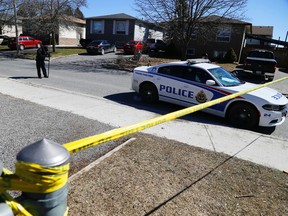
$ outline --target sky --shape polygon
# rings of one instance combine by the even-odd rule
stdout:
[[[273,39],[279,39],[284,41],[288,30],[288,0],[248,0],[245,14],[246,17],[244,21],[251,23],[254,26],[273,26]],[[125,13],[132,16],[136,17],[140,16],[135,10],[134,0],[107,0],[103,1],[91,0],[87,0],[87,8],[81,8],[83,13],[86,18],[96,16],[107,15],[121,13]]]

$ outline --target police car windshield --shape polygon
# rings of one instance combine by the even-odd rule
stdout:
[[[216,67],[218,68],[212,68],[207,70],[222,84],[222,85],[227,87],[231,86],[235,86],[243,84],[242,83],[239,79],[230,73],[228,72],[224,69],[220,67]]]

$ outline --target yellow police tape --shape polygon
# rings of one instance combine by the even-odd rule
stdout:
[[[6,203],[12,210],[14,215],[28,216],[32,216],[24,207],[10,196],[6,191],[9,190],[16,190],[24,192],[37,193],[48,193],[53,192],[63,187],[67,183],[70,164],[67,164],[56,167],[43,167],[37,164],[35,164],[18,161],[15,166],[16,166],[16,170],[14,175],[10,170],[4,168],[2,176],[0,178],[0,196],[4,199]],[[68,207],[64,215],[68,215]]]
[[[68,143],[64,144],[64,146],[70,153],[74,153],[87,148],[98,145],[105,142],[111,141],[130,134],[135,133],[159,124],[170,121],[183,116],[206,108],[223,102],[237,97],[247,93],[253,91],[278,82],[288,79],[288,77],[286,77],[264,84],[255,86],[255,87],[247,90],[225,96],[217,99],[190,107],[177,111],[145,121],[128,126],[120,128],[115,129],[101,134],[89,137]]]
[[[9,174],[5,173],[4,175],[0,177],[0,193],[3,193],[8,190],[18,190],[23,192],[38,193],[48,193],[53,192],[63,187],[67,183],[68,177],[69,164],[61,165],[63,166],[45,168],[37,164],[33,164],[19,161],[16,164],[16,169],[15,174]]]
[[[0,195],[5,201],[6,199],[6,204],[10,207],[13,212],[13,214],[19,216],[17,215],[22,216],[32,216],[32,214],[31,214],[20,204],[11,196],[7,193],[6,192]]]

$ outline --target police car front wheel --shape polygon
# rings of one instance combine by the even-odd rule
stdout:
[[[157,102],[159,98],[158,97],[158,93],[157,89],[154,84],[148,83],[146,83],[142,85],[140,89],[140,90],[139,94],[140,92],[141,97],[145,102],[149,103],[153,103]]]
[[[228,116],[229,120],[233,126],[241,128],[252,129],[256,127],[258,125],[259,121],[259,117],[258,112],[254,106],[250,104],[246,103],[239,103],[232,105],[232,106],[229,111]]]

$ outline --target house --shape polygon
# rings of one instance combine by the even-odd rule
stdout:
[[[250,34],[246,34],[246,40],[247,42],[245,47],[243,50],[242,62],[245,56],[245,53],[249,52],[250,50],[257,49],[263,49],[273,51],[277,59],[277,63],[278,67],[284,67],[288,68],[288,51],[287,46],[288,48],[288,42],[284,41],[282,41],[279,39],[273,39],[273,26],[252,26],[252,33]]]
[[[85,37],[85,33],[86,31],[85,24],[86,24],[85,20],[70,16],[65,20],[67,26],[67,20],[69,24],[68,28],[63,24],[60,23],[58,31],[56,33],[56,44],[59,46],[79,46],[79,42],[81,38]],[[32,36],[38,39],[42,40],[43,44],[47,45],[51,45],[52,43],[52,34],[42,35],[37,35],[33,34],[33,23],[39,21],[35,18],[27,18],[27,17],[22,19],[22,34],[20,31],[19,34]]]
[[[266,41],[262,41],[254,38],[260,37],[258,38],[272,39],[273,37],[273,26],[252,26],[252,32],[250,36],[252,36],[251,38],[247,38],[246,43],[248,44],[246,45],[257,46],[269,46],[272,45],[268,42]]]
[[[79,42],[81,38],[85,38],[86,32],[86,22],[85,20],[74,17],[69,17],[69,18],[71,22],[69,29],[65,28],[64,26],[60,26],[59,29],[58,44],[63,46],[72,45],[77,45],[81,44]]]
[[[0,16],[0,35],[5,35],[9,37],[15,37],[16,33],[15,23],[14,19],[14,15],[9,14],[5,14],[1,13]],[[17,19],[17,25],[18,33],[21,34],[22,32],[22,17],[18,16]]]
[[[206,52],[211,60],[219,59],[223,58],[228,50],[232,48],[235,52],[239,61],[240,59],[242,50],[245,43],[245,33],[251,33],[252,24],[238,20],[234,19],[221,17],[213,15],[214,16],[205,17],[200,21],[199,25],[200,27],[193,32],[191,42],[189,46],[188,53],[188,57],[194,58],[201,57]]]
[[[85,20],[70,16],[66,16],[68,17],[65,17],[65,23],[60,21],[60,24],[58,29],[56,33],[56,44],[59,46],[79,46],[79,42],[81,38],[85,38],[86,30],[86,22]],[[23,35],[30,35],[42,40],[44,44],[49,45],[47,44],[52,45],[52,34],[42,35],[33,35],[33,23],[35,19],[28,18],[24,18],[22,22],[23,22]],[[67,26],[68,23],[68,28]]]
[[[104,39],[110,41],[114,43],[119,47],[131,40],[138,40],[145,41],[151,38],[160,39],[162,40],[164,34],[162,30],[156,27],[152,24],[123,13],[115,14],[102,16],[98,16],[86,18],[86,39],[91,40]]]
[[[69,16],[66,20],[69,20],[69,28],[67,28],[63,25],[60,25],[57,33],[56,34],[56,43],[61,46],[78,46],[81,38],[85,38],[86,32],[86,21],[78,18]],[[31,22],[34,22],[35,19],[29,18],[18,17],[17,18],[17,26],[19,35],[26,35],[33,36],[38,39],[42,40],[44,44],[51,44],[51,35],[33,35],[32,27]],[[16,31],[14,19],[13,15],[7,15],[0,14],[0,34],[6,35],[10,37],[16,37]]]

